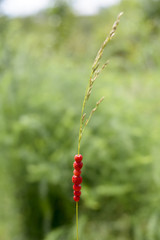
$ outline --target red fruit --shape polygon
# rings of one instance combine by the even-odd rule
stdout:
[[[74,196],[79,196],[80,198],[81,192],[82,191],[74,191]]]
[[[78,156],[78,154],[74,156],[75,161],[77,162],[81,162],[83,158],[83,157],[80,153]]]
[[[80,197],[78,196],[73,196],[74,201],[78,202],[80,199]]]
[[[81,185],[78,185],[74,184],[73,186],[73,190],[78,191],[82,190],[81,189]]]
[[[76,160],[73,164],[73,167],[77,170],[79,171],[82,167],[83,166],[83,162],[76,162]]]
[[[82,182],[82,177],[81,176],[77,176],[73,175],[72,180],[72,182],[76,184],[77,185],[81,184]]]
[[[80,176],[81,172],[81,170],[76,170],[76,169],[73,171],[74,175],[79,176]]]

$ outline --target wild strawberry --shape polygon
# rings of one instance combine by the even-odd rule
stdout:
[[[80,176],[81,172],[81,170],[79,170],[79,171],[75,169],[73,172],[75,174],[73,175]]]
[[[78,196],[73,196],[74,201],[78,202],[80,199],[80,197]]]
[[[78,191],[82,190],[81,189],[81,185],[78,185],[74,184],[73,186],[73,190]]]
[[[78,156],[78,154],[74,156],[75,161],[77,162],[81,162],[83,158],[83,157],[80,153]]]
[[[79,196],[80,198],[81,192],[82,191],[74,191],[74,196]]]
[[[76,184],[77,185],[81,184],[82,182],[82,177],[80,176],[73,175],[72,180],[72,182]]]
[[[83,162],[76,162],[76,160],[73,164],[74,169],[78,170],[79,171],[83,166]]]

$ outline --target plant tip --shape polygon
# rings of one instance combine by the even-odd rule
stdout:
[[[117,17],[121,17],[124,13],[125,12],[120,12],[119,16]]]

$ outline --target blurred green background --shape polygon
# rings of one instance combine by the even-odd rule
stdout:
[[[72,185],[73,157],[77,152],[77,146],[81,106],[93,61],[97,51],[120,11],[124,13],[114,39],[107,47],[103,57],[103,62],[110,58],[110,63],[107,68],[96,81],[89,104],[88,111],[94,107],[96,101],[104,95],[105,99],[93,117],[82,140],[81,151],[84,158],[82,193],[79,209],[79,239],[94,240],[160,240],[160,101],[160,1],[150,0],[123,0],[118,4],[106,9],[101,9],[98,15],[88,16],[76,16],[70,4],[63,1],[57,1],[56,5],[30,17],[20,18],[10,18],[1,13],[0,22],[0,240],[74,240],[76,236],[75,223],[75,205],[72,198]]]

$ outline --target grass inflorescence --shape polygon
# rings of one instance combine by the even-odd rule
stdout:
[[[85,111],[85,107],[90,96],[92,91],[93,85],[95,81],[98,77],[99,75],[105,68],[108,64],[109,63],[108,59],[100,68],[100,61],[102,57],[104,50],[107,44],[111,41],[114,36],[118,25],[120,21],[120,17],[122,16],[123,12],[121,12],[118,16],[116,21],[115,21],[109,34],[105,39],[97,54],[95,59],[93,63],[91,72],[88,85],[86,90],[86,94],[85,94],[82,106],[80,122],[79,134],[78,143],[78,155],[80,152],[80,147],[82,136],[86,127],[88,124],[93,114],[97,109],[100,104],[104,99],[104,96],[97,102],[95,106],[91,111],[87,119],[86,116],[87,114],[83,111]],[[86,118],[86,120],[84,119]]]

